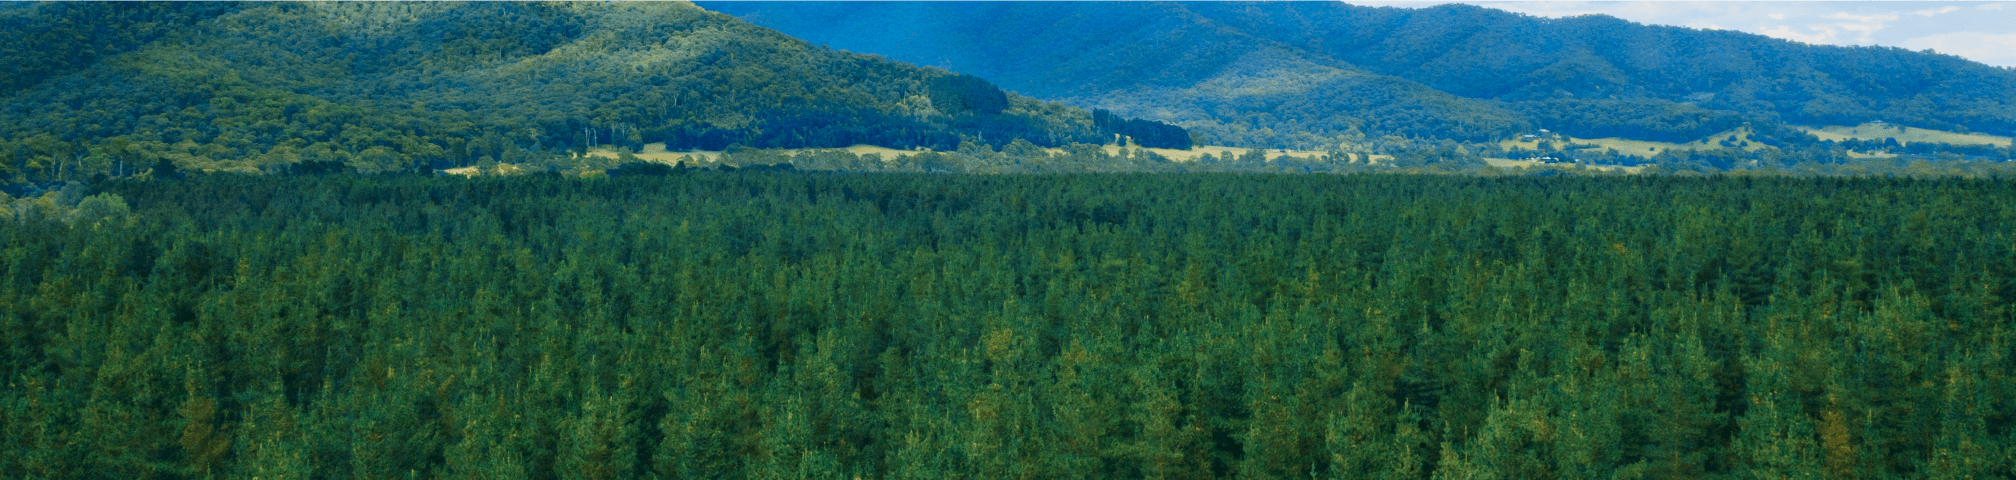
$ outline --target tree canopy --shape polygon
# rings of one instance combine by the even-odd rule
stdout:
[[[12,8],[0,20],[22,28],[0,33],[0,59],[22,67],[0,87],[0,180],[42,182],[140,174],[163,158],[187,171],[277,172],[304,162],[341,162],[361,173],[390,172],[573,157],[600,146],[630,149],[660,141],[675,149],[843,147],[856,144],[953,150],[965,139],[999,147],[1018,139],[1050,147],[1103,139],[1087,112],[1013,95],[977,78],[867,55],[834,51],[686,4],[484,3],[217,4],[176,2],[140,5],[112,3],[52,4]]]
[[[1465,5],[1407,8],[1355,6],[1340,2],[858,2],[699,2],[707,8],[727,12],[808,40],[966,72],[1031,95],[1184,126],[1220,145],[1309,148],[1355,137],[1392,135],[1470,140],[1497,139],[1543,127],[1588,138],[1620,135],[1638,139],[1692,141],[1741,122],[1851,126],[1876,119],[1934,129],[2016,135],[2016,73],[1951,56],[1893,48],[1815,46],[1744,33],[1642,25],[1604,16],[1548,19]]]

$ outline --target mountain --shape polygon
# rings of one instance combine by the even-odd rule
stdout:
[[[1876,120],[1927,128],[2009,135],[2016,132],[2016,72],[1945,55],[1883,47],[1815,46],[1744,33],[1641,25],[1602,15],[1549,19],[1460,4],[1417,9],[1354,6],[1338,2],[847,2],[841,3],[699,2],[704,6],[817,43],[966,72],[1029,95],[1178,123],[1225,143],[1305,142],[1351,132],[1471,139],[1506,136],[1535,126],[1587,137],[1617,137],[1688,142],[1750,122],[1848,126]]]
[[[185,170],[268,171],[311,162],[338,162],[362,173],[439,168],[491,161],[557,165],[592,146],[666,142],[670,148],[887,146],[956,149],[963,140],[1000,146],[1018,138],[1044,146],[1101,141],[1122,127],[1153,122],[1096,122],[1091,112],[1012,95],[978,78],[875,56],[834,51],[685,3],[435,3],[64,3],[9,5],[0,10],[0,60],[24,67],[0,83],[0,180],[37,181],[131,174],[163,161]]]
[[[1178,4],[1093,2],[698,2],[705,8],[731,14],[812,42],[970,73],[1021,93],[1121,114],[1179,123],[1213,143],[1261,147],[1330,148],[1343,139],[1383,134],[1487,140],[1530,130],[1534,125],[1523,115],[1488,102],[1458,97],[1401,78],[1378,74],[1289,45],[1227,28]]]

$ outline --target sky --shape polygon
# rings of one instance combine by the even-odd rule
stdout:
[[[1562,17],[1589,14],[1604,14],[1639,23],[1740,31],[1813,44],[1894,46],[1915,50],[1929,49],[1995,66],[2016,67],[2016,2],[1868,1],[1646,1],[1615,2],[1555,1],[1369,1],[1345,0],[1351,4],[1418,8],[1449,3],[1463,3],[1545,17]]]

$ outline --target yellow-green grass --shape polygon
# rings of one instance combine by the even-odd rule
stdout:
[[[1133,150],[1135,154],[1145,150],[1175,161],[1185,162],[1194,161],[1206,154],[1221,158],[1242,156],[1252,150],[1248,148],[1217,146],[1198,146],[1188,150],[1156,148],[1143,148],[1136,146],[1123,147],[1115,145],[1105,145],[1104,150],[1110,155],[1119,155],[1123,148]],[[718,161],[723,152],[699,150],[683,151],[668,151],[661,142],[643,145],[639,152],[631,154],[641,160],[659,163],[673,164],[686,159],[701,163],[712,163]],[[820,150],[842,150],[858,155],[878,154],[884,161],[895,160],[899,156],[912,155],[930,150],[906,150],[868,145],[855,145],[839,149],[778,149],[770,151],[785,155],[795,155],[803,151]],[[1323,156],[1329,152],[1305,150],[1265,149],[1267,159],[1274,160],[1286,156],[1305,158]],[[589,155],[613,159],[621,157],[621,151],[605,148],[590,150]],[[1369,161],[1376,163],[1391,159],[1389,155],[1369,155]],[[1368,160],[1366,154],[1354,154],[1352,160],[1363,162]],[[1047,151],[1053,154],[1065,154],[1067,150],[1050,147]]]
[[[1209,154],[1220,159],[1243,156],[1254,149],[1247,148],[1218,146],[1196,146],[1188,150],[1156,148],[1124,147],[1109,145],[1104,147],[1109,155],[1118,155],[1121,149],[1146,150],[1173,161],[1186,162],[1196,161],[1204,155]],[[1267,160],[1273,160],[1288,156],[1301,158],[1320,157],[1328,154],[1328,152],[1310,150],[1264,149]],[[1391,157],[1385,155],[1371,155],[1371,161],[1377,162]],[[1356,161],[1366,161],[1364,154],[1352,155]],[[1060,149],[1050,149],[1054,153],[1062,153]]]
[[[681,161],[691,161],[704,164],[718,162],[724,152],[703,150],[668,151],[662,142],[643,145],[639,152],[631,154],[641,160],[658,163],[675,164]],[[868,145],[855,145],[838,149],[823,148],[819,149],[777,149],[769,151],[785,155],[794,155],[803,151],[832,150],[842,150],[858,155],[878,154],[885,160],[892,160],[901,155],[911,155],[930,150],[906,150]],[[613,159],[619,158],[623,153],[613,149],[599,148],[590,151],[589,155]]]
[[[479,167],[473,166],[464,167],[440,170],[441,173],[466,176],[475,176],[482,173]],[[496,168],[490,174],[499,175],[512,175],[524,173],[523,169],[517,165],[513,164],[498,164]]]
[[[1482,159],[1490,166],[1502,168],[1522,168],[1543,167],[1551,165],[1534,160],[1527,160],[1500,158],[1487,158]],[[1646,167],[1642,166],[1588,165],[1583,165],[1578,167],[1607,171],[1617,171],[1634,174],[1639,173]],[[1553,164],[1560,166],[1574,168],[1579,166],[1565,164]]]
[[[1565,148],[1568,144],[1585,145],[1596,145],[1595,151],[1614,149],[1619,154],[1647,158],[1672,150],[1708,150],[1728,148],[1719,143],[1735,136],[1739,146],[1744,142],[1749,142],[1748,146],[1738,147],[1746,151],[1754,151],[1768,147],[1754,140],[1752,131],[1747,127],[1739,127],[1732,130],[1718,133],[1695,141],[1680,143],[1628,139],[1615,137],[1595,138],[1580,138],[1563,135],[1552,135],[1536,138],[1503,140],[1498,145],[1508,151],[1537,150],[1539,141],[1548,141],[1557,149]]]
[[[1893,138],[1906,145],[1919,142],[1932,143],[1943,143],[1955,145],[1982,145],[2011,146],[2012,137],[1955,132],[1899,126],[1883,123],[1867,123],[1856,126],[1844,126],[1798,127],[1822,140],[1842,141],[1847,140],[1882,140],[1888,138]]]

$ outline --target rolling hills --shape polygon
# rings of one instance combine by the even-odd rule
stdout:
[[[1923,128],[2006,135],[2016,131],[2016,73],[1946,55],[1889,48],[1814,46],[1742,33],[1642,25],[1604,16],[1546,19],[1473,6],[1447,5],[1421,9],[1360,7],[1337,2],[988,2],[983,4],[931,2],[776,3],[700,2],[703,7],[729,13],[810,41],[966,72],[1034,96],[1183,124],[1223,143],[1298,145],[1361,134],[1470,139],[1503,138],[1537,126],[1585,137],[1617,137],[1685,143],[1750,122],[1851,126],[1876,119]]]
[[[0,11],[0,22],[16,27],[0,34],[5,61],[25,68],[0,85],[0,179],[17,182],[128,175],[165,161],[184,170],[259,172],[307,162],[338,162],[363,173],[456,167],[488,161],[566,166],[591,148],[663,142],[676,148],[885,146],[954,149],[964,140],[999,146],[1020,138],[1045,147],[1104,140],[1123,127],[1155,124],[1098,122],[1090,112],[1010,94],[978,78],[873,56],[834,51],[685,3],[161,3],[68,3],[12,6]]]

